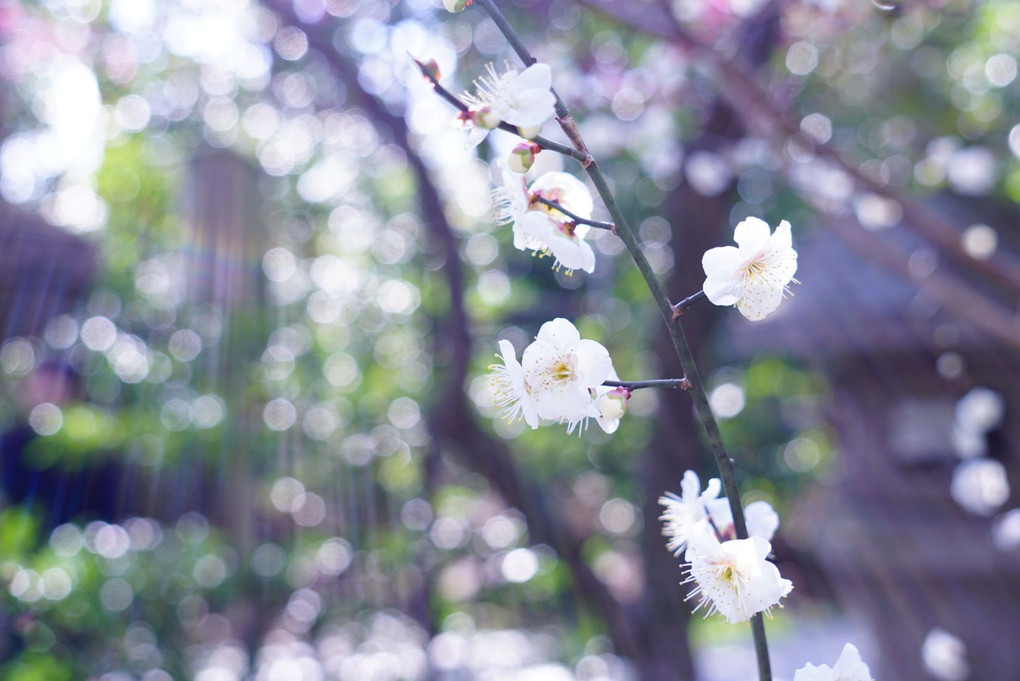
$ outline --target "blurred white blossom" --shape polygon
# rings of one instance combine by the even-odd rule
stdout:
[[[970,668],[966,658],[966,646],[960,638],[939,627],[935,627],[928,632],[922,645],[921,654],[925,667],[932,676],[942,681],[962,681],[970,675]]]
[[[852,644],[846,643],[834,667],[824,665],[816,666],[810,663],[795,672],[794,681],[872,681],[872,677],[868,666],[862,662],[858,650]]]

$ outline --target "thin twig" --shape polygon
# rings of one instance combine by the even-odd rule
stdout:
[[[565,215],[577,224],[587,225],[594,228],[609,230],[614,233],[616,232],[614,223],[610,223],[593,220],[579,216],[564,208],[554,201],[537,196],[534,200],[559,212]]]
[[[602,385],[612,387],[622,387],[630,390],[634,390],[646,388],[665,388],[689,390],[691,385],[689,381],[684,377],[679,379],[657,379],[641,381],[604,381]]]
[[[672,306],[673,314],[673,318],[676,319],[680,317],[687,308],[707,296],[703,291],[699,291],[696,293],[691,295]]]
[[[616,225],[616,232],[627,248],[647,285],[667,327],[682,369],[688,381],[695,409],[718,467],[723,485],[731,510],[737,538],[746,539],[748,535],[735,474],[734,463],[726,451],[717,422],[709,405],[707,395],[697,370],[691,350],[678,318],[674,318],[673,306],[643,252],[640,241],[629,225],[597,163],[593,160],[584,168]],[[534,63],[534,58],[530,53],[492,0],[476,0],[477,4],[485,9],[522,60],[528,64]],[[752,617],[752,630],[758,662],[760,681],[771,681],[771,673],[762,615],[758,613]],[[563,102],[558,102],[557,111],[559,120],[567,133],[565,121],[574,122]],[[583,143],[575,127],[568,136],[582,149]]]

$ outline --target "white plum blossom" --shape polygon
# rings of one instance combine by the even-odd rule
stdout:
[[[658,499],[660,504],[665,507],[660,519],[665,523],[662,532],[667,539],[667,549],[680,558],[684,553],[691,533],[699,522],[708,518],[708,508],[717,498],[721,490],[721,481],[717,478],[712,478],[708,483],[704,492],[701,491],[700,479],[694,471],[687,470],[681,481],[681,496],[668,492]]]
[[[713,248],[704,254],[702,263],[706,276],[703,291],[712,303],[722,306],[736,305],[737,309],[750,320],[761,320],[777,308],[785,295],[791,282],[798,283],[793,277],[797,269],[797,252],[793,249],[790,224],[784,219],[772,234],[767,223],[757,217],[748,217],[736,226],[734,236],[737,247],[730,246]]]
[[[503,412],[503,418],[508,422],[514,422],[523,419],[533,430],[539,426],[539,420],[535,406],[525,381],[523,369],[518,361],[512,344],[507,340],[500,340],[499,344],[503,365],[494,364],[490,366],[492,384],[495,394],[494,402]]]
[[[616,402],[624,398],[612,397],[615,389],[601,384],[606,380],[616,376],[609,354],[605,347],[594,341],[581,338],[575,326],[566,319],[558,318],[542,325],[534,341],[525,349],[520,363],[511,342],[503,339],[499,342],[501,363],[489,366],[495,405],[501,409],[503,418],[509,422],[522,420],[534,430],[544,421],[567,424],[568,433],[585,428],[589,419],[594,418],[606,432],[614,432],[625,408]]]
[[[545,173],[528,187],[523,176],[511,173],[503,164],[495,166],[501,185],[494,193],[497,222],[502,224],[513,223],[514,245],[518,250],[531,250],[542,256],[550,255],[555,259],[554,268],[562,267],[568,270],[579,269],[589,273],[594,272],[595,256],[591,246],[584,238],[590,226],[577,223],[562,212],[542,203],[540,199],[551,201],[580,218],[589,219],[594,211],[594,202],[586,185],[572,175],[562,172]]]
[[[699,522],[708,519],[718,539],[732,539],[736,536],[731,508],[728,499],[719,496],[722,484],[718,478],[710,479],[704,492],[701,491],[699,478],[694,471],[686,471],[681,482],[681,496],[668,492],[658,500],[664,509],[660,518],[664,523],[662,533],[667,539],[667,549],[679,557],[683,555],[690,534]],[[744,508],[745,522],[749,536],[771,541],[779,525],[779,516],[767,501],[755,501]]]
[[[816,666],[810,663],[795,672],[794,681],[872,681],[872,677],[868,666],[862,662],[858,650],[852,644],[846,643],[834,667],[831,668],[827,665]]]
[[[963,681],[970,676],[971,670],[967,657],[966,645],[963,640],[941,627],[934,627],[927,634],[922,645],[921,654],[925,667],[930,674],[940,681]]]
[[[590,418],[596,418],[600,415],[591,393],[607,379],[612,369],[612,362],[607,349],[596,341],[581,338],[575,326],[566,319],[558,318],[542,325],[534,342],[525,349],[522,358],[524,377],[539,417],[567,424],[569,433],[579,426],[582,430]]]
[[[743,622],[759,612],[767,613],[792,590],[792,582],[781,577],[778,568],[766,559],[771,550],[771,543],[759,537],[719,542],[707,519],[694,526],[688,537],[687,557],[690,562],[684,583],[693,583],[694,587],[686,598],[698,598],[694,611],[706,606],[706,616],[718,611],[731,623]]]
[[[531,138],[536,136],[544,123],[555,116],[556,99],[551,90],[551,68],[546,64],[536,62],[521,72],[508,66],[505,72],[499,74],[491,63],[487,65],[488,75],[480,77],[474,81],[476,94],[464,93],[463,98],[470,110],[458,118],[471,127],[468,139],[469,149],[477,146],[485,137],[490,129],[502,122],[515,126],[523,137]]]

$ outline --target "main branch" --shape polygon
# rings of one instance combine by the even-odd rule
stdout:
[[[697,370],[692,353],[679,320],[674,314],[674,308],[645,255],[640,241],[629,225],[596,161],[592,159],[584,168],[610,214],[618,235],[624,243],[649,289],[669,332],[673,346],[687,380],[695,409],[720,473],[720,477],[731,508],[736,534],[739,539],[746,539],[748,535],[735,474],[734,463],[726,451],[718,425],[709,405],[707,395]],[[533,64],[535,60],[493,0],[475,0],[490,16],[524,63]],[[752,629],[758,661],[760,681],[771,681],[771,671],[762,615],[758,613],[752,617]],[[557,95],[557,114],[564,131],[580,151],[587,151],[568,110]]]

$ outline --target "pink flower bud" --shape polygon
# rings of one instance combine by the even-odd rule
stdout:
[[[541,147],[537,144],[529,141],[518,144],[514,148],[510,153],[508,159],[508,166],[514,173],[524,174],[531,168],[534,163],[536,155],[541,151]]]
[[[434,83],[440,81],[440,70],[437,62],[433,59],[424,62],[414,59],[415,63],[417,64],[423,75],[426,79]]]

